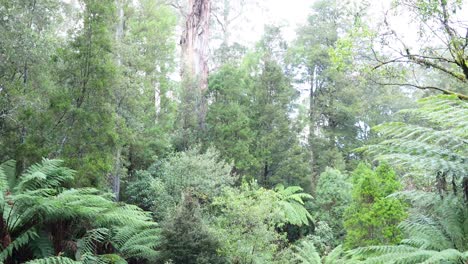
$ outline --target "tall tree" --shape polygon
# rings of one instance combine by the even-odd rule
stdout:
[[[307,100],[308,104],[308,146],[310,153],[310,164],[313,191],[317,185],[319,176],[328,165],[340,169],[352,169],[355,165],[356,156],[353,150],[365,141],[370,138],[370,126],[389,119],[392,113],[401,108],[400,104],[406,104],[408,100],[399,89],[387,90],[368,81],[365,70],[358,71],[359,65],[369,65],[367,52],[360,43],[371,35],[365,23],[366,6],[362,4],[353,5],[349,3],[334,1],[318,1],[314,5],[307,24],[298,29],[298,36],[289,51],[289,61],[301,86],[309,85],[306,89],[309,94]]]
[[[308,157],[304,153],[299,140],[297,125],[293,117],[295,106],[293,102],[298,94],[291,84],[291,79],[284,66],[285,42],[281,39],[280,29],[276,27],[266,27],[266,33],[254,51],[245,56],[241,63],[237,64],[233,61],[218,70],[210,80],[210,90],[209,97],[212,102],[209,109],[207,123],[208,141],[220,149],[227,159],[234,161],[234,171],[244,176],[254,177],[262,184],[270,187],[280,183],[287,185],[300,185],[305,188],[309,188],[307,179],[308,167],[304,167]]]
[[[153,161],[154,156],[164,156],[170,148],[170,137],[176,109],[176,104],[170,95],[174,93],[174,84],[170,80],[169,76],[175,67],[175,36],[176,16],[174,11],[166,5],[157,1],[143,0],[139,1],[122,1],[121,6],[123,13],[117,13],[118,17],[123,17],[123,32],[120,40],[116,41],[115,53],[118,64],[116,91],[116,113],[125,121],[125,125],[120,128],[120,132],[125,137],[120,147],[121,151],[120,171],[123,177],[126,171],[129,176],[133,175],[135,171],[147,168]]]
[[[298,136],[292,131],[293,125],[291,116],[293,107],[292,103],[297,94],[292,86],[290,77],[286,75],[281,65],[285,51],[285,43],[280,34],[280,29],[276,27],[265,27],[266,31],[257,48],[257,57],[251,66],[251,70],[255,73],[252,88],[249,94],[251,99],[250,114],[250,118],[256,122],[251,124],[256,139],[253,143],[252,153],[257,158],[257,171],[253,174],[258,178],[259,182],[268,186],[274,186],[282,176],[277,174],[283,160],[288,157],[288,151],[296,144],[298,144]]]
[[[329,126],[333,126],[335,121],[327,112],[327,109],[333,109],[333,104],[336,94],[336,90],[342,88],[343,84],[339,83],[341,76],[330,74],[331,63],[329,55],[329,50],[334,47],[338,38],[338,31],[340,27],[340,23],[344,16],[344,7],[335,1],[319,1],[314,4],[312,15],[309,16],[307,25],[298,29],[298,37],[294,45],[290,50],[291,62],[298,69],[304,69],[300,72],[301,82],[309,85],[309,111],[308,140],[310,155],[310,163],[313,189],[317,183],[320,172],[320,165],[318,165],[318,159],[321,155],[319,151],[323,135],[322,127]],[[332,141],[330,148],[335,147]]]
[[[211,0],[188,0],[186,9],[182,12],[185,20],[182,34],[180,42],[181,46],[182,54],[181,77],[184,82],[184,93],[183,102],[187,107],[182,114],[189,117],[183,117],[183,127],[190,126],[188,119],[193,115],[191,118],[195,118],[197,124],[200,129],[204,129],[205,125],[205,119],[207,108],[207,102],[204,95],[208,87],[208,71],[209,73],[208,63],[210,30],[211,8]]]
[[[233,172],[237,174],[243,175],[247,174],[255,163],[255,158],[251,152],[251,144],[255,140],[253,131],[251,127],[252,120],[249,114],[249,99],[248,92],[251,87],[252,79],[248,76],[246,67],[232,65],[226,64],[211,75],[209,85],[209,98],[212,102],[207,113],[207,141],[220,151],[224,159],[234,163]]]
[[[0,140],[0,160],[16,159],[18,169],[24,168],[37,161],[51,151],[50,138],[47,128],[53,125],[50,117],[46,113],[49,104],[47,95],[57,88],[53,81],[53,59],[56,48],[60,46],[61,39],[56,36],[62,24],[65,12],[65,5],[56,1],[6,1],[0,1],[0,14],[3,18],[0,22],[0,33],[2,37],[0,41],[0,132],[2,136]]]
[[[65,89],[56,91],[51,102],[51,114],[57,117],[54,126],[55,130],[59,131],[55,151],[51,156],[60,157],[67,157],[67,164],[80,172],[79,184],[96,186],[104,185],[107,174],[111,171],[114,164],[113,157],[121,139],[118,132],[123,120],[115,114],[116,96],[116,62],[113,55],[114,25],[115,6],[113,1],[106,1],[84,0],[83,3],[85,8],[82,14],[83,26],[69,46],[60,53],[58,67],[58,82],[62,84]]]

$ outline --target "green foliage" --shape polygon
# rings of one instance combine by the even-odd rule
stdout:
[[[298,245],[293,246],[294,256],[291,263],[312,264],[321,264],[321,258],[314,245],[311,241],[306,240],[302,240]]]
[[[304,188],[309,188],[309,181],[307,177],[310,173],[310,169],[307,163],[308,156],[299,142],[297,134],[297,128],[292,116],[295,107],[294,100],[298,94],[294,89],[284,64],[282,55],[285,51],[285,43],[281,37],[279,28],[273,27],[267,27],[264,35],[254,51],[247,54],[239,65],[235,63],[227,64],[211,75],[209,86],[209,98],[213,100],[207,114],[207,141],[215,146],[228,161],[233,161],[234,171],[243,176],[255,179],[264,186],[272,187],[280,183],[287,186],[298,185]]]
[[[353,173],[353,184],[352,201],[350,205],[346,210],[344,217],[344,225],[346,232],[346,236],[344,244],[346,248],[355,248],[360,246],[384,244],[394,244],[400,241],[401,237],[401,232],[397,225],[406,218],[405,206],[403,202],[395,197],[386,197],[402,188],[396,177],[395,173],[388,165],[384,164],[377,167],[374,171],[362,162]]]
[[[126,187],[124,195],[124,200],[131,204],[134,204],[145,210],[149,210],[153,209],[155,196],[158,195],[154,188],[148,187],[154,180],[154,178],[149,171],[136,171],[134,176],[131,177],[131,181]],[[153,168],[158,168],[154,163]]]
[[[393,62],[379,56],[381,46],[404,42],[391,29],[381,38],[364,23],[367,4],[341,1],[315,1],[306,25],[300,27],[291,47],[281,38],[281,27],[267,26],[264,34],[253,49],[228,41],[232,24],[229,6],[247,4],[244,0],[212,4],[213,17],[223,26],[224,41],[213,57],[208,90],[200,91],[197,76],[188,76],[185,70],[180,82],[173,77],[176,70],[176,26],[185,13],[181,4],[180,15],[172,9],[184,1],[126,0],[31,1],[19,0],[0,0],[0,161],[10,160],[0,165],[0,263],[26,263],[252,263],[464,263],[468,261],[466,201],[468,197],[467,107],[464,95],[430,97],[420,100],[418,108],[396,112],[418,95],[396,86],[392,89],[375,84],[373,78],[382,79],[379,67],[396,82],[407,78],[405,62],[426,67],[414,72],[421,83],[439,83],[458,91],[466,90],[467,68],[465,27],[457,19],[464,7],[462,1],[396,0],[391,9],[405,8],[416,22],[422,22],[417,36],[424,41],[440,36],[447,41],[417,45],[419,55],[405,45]],[[375,138],[377,143],[360,149],[365,154],[389,163],[404,177],[401,185],[390,166],[383,164],[373,170],[361,163],[349,180],[344,171],[354,169],[361,159],[355,148]],[[135,205],[119,203],[120,178],[125,190],[123,199]],[[394,193],[401,190],[419,188],[433,193]],[[369,127],[396,118],[400,121],[377,126],[371,134]],[[111,180],[113,195],[105,192]],[[161,229],[151,218],[164,221]],[[376,66],[368,58],[373,58],[383,65]],[[449,75],[441,78],[433,70]],[[224,6],[224,15],[215,8]],[[399,69],[389,67],[395,61]]]
[[[50,105],[49,114],[58,118],[54,121],[55,131],[52,132],[59,145],[54,147],[56,157],[67,157],[66,164],[71,167],[76,169],[79,176],[75,179],[82,186],[97,186],[104,185],[106,179],[104,175],[112,170],[114,150],[121,140],[118,129],[122,121],[116,114],[113,105],[115,98],[116,72],[117,66],[113,57],[113,34],[112,30],[115,5],[113,1],[82,0],[85,7],[82,14],[83,27],[75,33],[75,37],[67,47],[59,51],[57,57],[57,81],[63,88],[52,93],[53,100]],[[84,146],[83,142],[88,142]]]
[[[200,209],[195,197],[188,193],[184,193],[182,202],[178,207],[175,213],[168,218],[162,228],[161,258],[162,262],[171,261],[170,263],[181,264],[207,264],[226,263],[226,260],[217,253],[220,246],[220,240],[214,236],[204,223],[200,214]]]
[[[366,10],[366,3],[349,1],[316,1],[313,5],[307,24],[298,28],[297,37],[288,51],[288,59],[296,80],[302,84],[304,104],[308,104],[306,116],[307,139],[312,179],[312,192],[317,188],[319,176],[327,167],[333,167],[339,169],[353,169],[356,165],[354,148],[360,146],[371,137],[369,127],[390,119],[392,113],[408,103],[408,99],[397,89],[382,88],[369,81],[365,75],[359,69],[368,64],[367,58],[373,55],[365,53],[371,48],[362,47],[361,40],[368,37],[367,27],[362,23]]]
[[[26,262],[28,264],[74,264],[81,263],[65,257],[47,257],[49,258],[38,259]]]
[[[230,262],[237,263],[269,263],[275,260],[281,249],[282,245],[286,243],[286,238],[284,234],[280,232],[278,228],[286,224],[307,225],[311,218],[310,214],[303,208],[304,199],[311,199],[310,195],[302,193],[300,187],[290,187],[286,188],[279,186],[274,190],[270,190],[259,187],[254,183],[248,184],[244,182],[240,190],[236,189],[226,189],[223,195],[214,199],[211,209],[212,215],[211,224],[216,231],[217,235],[223,243],[220,252],[226,256]]]
[[[136,176],[127,188],[126,195],[131,203],[135,203],[145,208],[152,208],[154,215],[157,219],[163,219],[170,214],[173,209],[180,203],[183,192],[189,190],[201,201],[206,202],[212,199],[221,193],[223,187],[233,185],[237,179],[236,175],[231,174],[232,168],[230,165],[221,160],[219,153],[214,149],[209,147],[203,154],[199,148],[195,148],[182,152],[176,153],[161,161],[156,162],[146,171],[137,172]]]
[[[362,263],[362,262],[355,258],[350,257],[347,253],[343,248],[342,245],[340,245],[333,249],[324,259],[323,263],[326,264],[358,264]]]
[[[317,184],[316,193],[316,198],[313,203],[314,220],[321,222],[326,222],[332,230],[334,239],[332,247],[336,246],[343,237],[344,233],[343,218],[344,213],[351,201],[351,192],[352,186],[346,177],[340,171],[326,167],[326,170],[321,174]]]
[[[167,159],[161,166],[160,171],[152,182],[151,185],[155,192],[155,200],[153,210],[157,218],[164,218],[170,210],[179,204],[183,192],[189,190],[197,197],[202,200],[206,200],[213,199],[216,195],[220,194],[223,187],[232,185],[237,177],[231,174],[232,167],[220,160],[219,153],[214,149],[210,148],[204,153],[200,153],[199,149],[194,148],[185,152],[175,154]]]
[[[365,259],[363,263],[462,263],[468,261],[468,234],[467,224],[468,222],[468,210],[465,204],[460,197],[450,195],[443,199],[432,193],[426,193],[415,192],[403,194],[413,202],[415,212],[406,220],[399,225],[405,234],[406,238],[402,240],[400,245],[386,246],[372,246],[356,249],[349,252],[354,256]]]
[[[155,250],[159,237],[156,224],[152,222],[148,214],[137,207],[113,202],[111,195],[90,188],[76,189],[67,189],[66,185],[73,181],[73,171],[62,166],[62,161],[44,159],[42,163],[33,165],[24,173],[17,178],[17,183],[13,186],[8,186],[8,178],[15,177],[15,173],[4,173],[12,166],[11,162],[5,164],[0,167],[1,209],[2,213],[2,238],[3,243],[0,249],[0,258],[5,264],[14,261],[26,261],[34,258],[46,258],[37,263],[67,263],[67,258],[85,262],[86,258],[90,257],[101,258],[101,254],[116,252],[127,259],[151,260],[157,254]],[[97,250],[110,243],[114,246],[105,250]],[[75,246],[70,246],[70,241],[76,241]],[[51,258],[60,254],[63,258]],[[32,248],[41,249],[43,249],[31,251]]]
[[[310,220],[312,220],[312,216],[310,214],[304,206],[304,201],[312,199],[311,195],[301,192],[304,190],[300,187],[296,186],[291,186],[286,188],[282,185],[277,185],[274,190],[277,195],[277,201],[272,201],[273,206],[277,207],[278,212],[280,217],[284,220],[277,225],[289,224],[299,226],[308,225]]]
[[[247,74],[246,69],[229,65],[225,65],[220,69],[211,75],[209,82],[209,96],[215,100],[210,106],[207,115],[207,120],[208,139],[220,152],[225,159],[233,162],[234,170],[241,174],[248,173],[255,164],[255,158],[251,152],[251,144],[255,140],[250,117],[248,112],[250,103],[248,93],[252,81]]]
[[[349,256],[349,254],[343,250],[341,245],[336,247],[328,253],[321,256],[315,246],[315,242],[308,237],[307,237],[291,247],[292,251],[292,258],[288,259],[288,263],[307,264],[322,264],[358,264],[363,262],[354,257]]]
[[[321,256],[327,255],[336,245],[342,242],[343,238],[339,237],[337,238],[334,233],[332,228],[326,222],[320,221],[315,221],[314,226],[313,233],[308,235],[307,237],[310,242],[314,244],[315,247]]]
[[[175,68],[175,47],[174,34],[176,23],[176,16],[169,6],[157,1],[140,0],[138,1],[121,1],[123,14],[120,39],[116,41],[116,48],[117,58],[120,62],[118,83],[116,91],[119,103],[117,113],[125,119],[126,127],[123,133],[129,146],[124,153],[131,164],[129,173],[132,175],[134,171],[145,169],[150,166],[156,156],[163,157],[168,153],[171,147],[171,137],[177,105],[170,97],[175,85],[168,77]]]
[[[315,221],[314,226],[313,233],[306,236],[295,242],[296,244],[301,243],[311,244],[314,248],[318,255],[323,256],[327,255],[335,246],[339,240],[334,236],[333,231],[326,222],[319,222]]]
[[[21,170],[40,160],[44,156],[63,159],[67,165],[77,171],[76,185],[85,186],[104,187],[108,176],[125,176],[127,169],[131,174],[135,170],[147,167],[155,155],[163,156],[170,147],[170,136],[175,105],[168,97],[173,86],[167,77],[174,68],[175,42],[172,38],[177,18],[169,7],[156,1],[106,1],[82,0],[74,4],[57,1],[14,1],[0,1],[0,32],[2,36],[0,52],[1,56],[0,69],[0,128],[2,136],[0,143],[0,160],[14,159],[18,161],[17,167]],[[124,28],[120,35],[116,30],[120,18],[117,6],[122,6]],[[155,94],[160,94],[160,107],[155,110]]]
[[[250,107],[251,113],[250,118],[255,120],[255,126],[253,127],[255,140],[252,145],[252,152],[257,161],[255,169],[252,174],[264,186],[272,187],[282,182],[288,185],[297,185],[303,182],[292,182],[284,182],[286,179],[282,178],[283,175],[279,175],[282,161],[289,158],[304,158],[299,155],[291,155],[290,150],[298,143],[297,137],[291,133],[292,121],[290,117],[292,107],[291,103],[297,95],[291,85],[291,80],[288,75],[284,74],[280,59],[276,57],[277,53],[284,52],[284,42],[281,38],[279,28],[271,27],[271,28],[266,27],[266,32],[262,39],[258,45],[258,59],[250,66],[252,71],[256,74],[253,84],[253,88],[249,95],[253,103]],[[305,178],[308,174],[308,170],[296,172],[295,178]],[[301,161],[306,163],[306,160]]]
[[[3,19],[0,23],[0,33],[3,37],[0,41],[0,113],[0,135],[0,161],[14,159],[19,161],[18,165],[23,167],[40,160],[41,156],[46,155],[50,150],[50,146],[43,146],[44,142],[50,139],[47,132],[51,117],[44,114],[49,104],[48,99],[43,95],[50,93],[52,89],[56,88],[52,81],[53,77],[51,73],[50,59],[61,40],[55,36],[56,30],[61,27],[66,13],[61,2],[48,0],[38,2],[1,0],[0,5],[0,15]]]
[[[454,96],[439,96],[420,99],[418,108],[399,111],[405,122],[398,122],[386,123],[375,128],[382,140],[378,144],[362,147],[363,151],[379,160],[384,160],[394,164],[395,168],[403,172],[412,180],[426,188],[433,186],[432,182],[436,180],[436,189],[443,194],[451,188],[455,193],[459,190],[467,190],[468,182],[466,177],[468,170],[466,159],[468,152],[466,141],[468,137],[466,130],[467,122],[465,118],[468,114],[468,104]],[[446,184],[451,181],[451,185]]]

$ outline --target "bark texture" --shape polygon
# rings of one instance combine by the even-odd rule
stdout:
[[[184,65],[182,72],[183,77],[187,76],[192,77],[196,77],[199,89],[203,91],[207,89],[208,71],[208,55],[209,49],[208,49],[210,30],[211,0],[188,0],[188,12],[186,16],[185,28],[182,34],[181,42],[182,54]]]

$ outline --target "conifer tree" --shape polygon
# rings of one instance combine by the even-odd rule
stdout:
[[[399,223],[406,218],[405,207],[404,203],[398,199],[387,196],[401,189],[401,186],[396,177],[396,173],[387,164],[383,164],[373,170],[361,162],[353,173],[353,188],[351,205],[346,209],[344,226],[347,233],[344,244],[346,248],[352,248],[369,245],[394,244],[400,241],[401,237],[401,231],[398,227]]]
[[[189,190],[183,194],[183,199],[175,214],[171,216],[163,226],[161,234],[163,241],[161,245],[161,259],[164,261],[171,261],[175,264],[192,264],[225,263],[223,257],[218,255],[217,250],[220,245],[220,241],[212,234],[203,222],[198,202]]]

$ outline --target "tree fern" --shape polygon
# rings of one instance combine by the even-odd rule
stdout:
[[[328,255],[323,257],[323,263],[326,264],[358,264],[362,263],[361,261],[355,258],[354,258],[346,253],[341,245],[339,245],[331,251]]]
[[[299,245],[296,245],[292,247],[294,253],[293,254],[293,263],[302,264],[321,264],[321,260],[320,256],[312,242],[307,240],[302,240]]]
[[[419,108],[406,110],[398,112],[405,122],[386,123],[374,128],[382,140],[380,143],[359,149],[379,160],[386,160],[392,163],[395,168],[409,175],[427,179],[431,181],[437,179],[437,188],[442,193],[451,188],[455,192],[461,190],[465,192],[465,198],[468,199],[468,126],[468,103],[459,99],[455,96],[443,95],[423,99],[419,101]]]
[[[160,230],[157,226],[153,225],[141,225],[140,227],[130,226],[122,227],[118,229],[116,233],[112,238],[112,243],[117,250],[118,250],[120,255],[126,258],[145,259],[150,260],[154,260],[159,256],[159,252],[154,249],[159,245],[158,241],[160,240]]]
[[[43,230],[39,230],[37,233],[37,237],[28,243],[28,246],[31,250],[34,258],[43,258],[45,257],[54,255],[54,249],[52,244],[49,238],[49,234]]]
[[[35,190],[40,189],[55,188],[60,186],[64,183],[73,180],[73,170],[61,166],[63,162],[60,160],[54,160],[44,159],[40,164],[35,164],[28,168],[27,171],[20,176],[18,184],[14,187],[16,192],[20,192],[28,190]]]
[[[3,243],[0,247],[0,258],[5,264],[14,261],[19,255],[23,259],[30,259],[34,257],[40,257],[35,263],[109,263],[124,262],[123,258],[144,260],[153,259],[157,253],[155,249],[159,239],[157,226],[152,221],[149,213],[142,211],[139,207],[114,202],[110,194],[101,192],[93,188],[69,189],[64,188],[65,184],[73,180],[73,171],[67,168],[61,167],[62,161],[44,159],[41,163],[33,165],[11,185],[12,162],[0,166],[1,209],[2,217],[1,225]],[[130,235],[122,237],[123,230]],[[105,246],[113,243],[113,247]],[[113,253],[121,254],[121,258]],[[52,255],[62,255],[56,258]]]
[[[359,248],[349,251],[351,255],[362,260],[367,263],[465,263],[468,259],[468,207],[461,197],[460,192],[468,200],[468,133],[466,128],[468,124],[468,103],[453,96],[439,96],[426,98],[420,101],[417,109],[404,110],[399,113],[405,122],[384,124],[374,129],[382,139],[380,143],[362,148],[362,150],[380,160],[390,161],[396,168],[410,176],[417,176],[428,181],[436,181],[435,185],[440,195],[428,192],[412,191],[403,192],[391,195],[405,198],[412,206],[409,217],[398,226],[403,230],[405,237],[399,245],[372,246]],[[425,190],[432,185],[425,184]],[[448,192],[451,188],[452,194]]]
[[[5,247],[3,247],[1,252],[0,253],[0,261],[5,262],[6,259],[13,255],[13,250],[18,250],[26,245],[38,235],[34,229],[31,229],[24,232],[20,235],[15,238]]]
[[[80,259],[87,254],[94,254],[95,252],[96,244],[104,242],[109,235],[109,229],[105,228],[95,228],[97,229],[88,230],[84,236],[80,239],[78,240],[77,245],[77,251],[75,255],[77,259]]]
[[[448,196],[443,199],[433,194],[426,193],[425,195],[418,194],[416,197],[427,196],[432,197],[427,204],[422,203],[416,204],[414,208],[415,212],[411,217],[401,223],[400,226],[408,238],[402,240],[401,245],[389,246],[374,246],[359,248],[350,251],[349,253],[354,256],[365,259],[364,263],[399,263],[403,264],[410,263],[451,263],[455,264],[468,262],[468,209],[460,197],[453,195]],[[409,200],[414,200],[412,193],[405,193],[404,195],[410,198]],[[421,211],[426,213],[424,214],[416,213]]]
[[[282,185],[278,185],[275,189],[278,197],[277,205],[280,211],[284,218],[284,222],[287,223],[299,226],[308,225],[310,220],[312,222],[312,217],[304,206],[304,200],[312,199],[311,195],[301,192],[304,190],[300,187],[296,186],[291,186],[286,188]]]
[[[40,259],[36,259],[31,261],[26,262],[25,264],[80,264],[80,262],[72,260],[72,259],[64,257],[56,256],[52,257],[44,258]]]
[[[293,256],[290,263],[301,264],[357,264],[363,264],[363,262],[357,258],[348,254],[343,249],[341,245],[336,247],[329,253],[326,256],[320,257],[312,241],[308,240],[303,240],[297,245],[292,246]]]
[[[0,165],[0,187],[3,191],[11,189],[12,186],[14,186],[16,180],[15,178],[16,166],[16,162],[13,160],[8,160]]]

